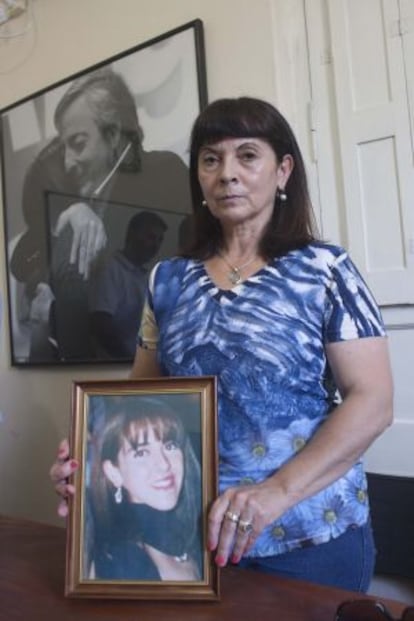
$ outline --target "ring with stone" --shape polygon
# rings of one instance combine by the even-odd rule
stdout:
[[[253,529],[252,522],[247,520],[239,520],[238,523],[238,528],[242,533],[247,534],[251,533]]]
[[[225,514],[225,518],[234,523],[238,523],[239,521],[239,515],[228,510]]]

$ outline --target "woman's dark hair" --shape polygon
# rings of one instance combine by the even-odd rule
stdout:
[[[262,100],[248,97],[218,99],[205,108],[197,118],[192,129],[190,148],[190,178],[194,216],[194,243],[184,254],[194,258],[205,259],[211,256],[221,248],[223,243],[221,224],[202,203],[204,197],[198,179],[198,156],[201,148],[227,138],[259,138],[266,141],[272,148],[279,163],[287,153],[292,156],[294,167],[285,188],[288,200],[282,203],[276,195],[272,218],[261,240],[259,250],[264,259],[280,256],[293,249],[303,247],[316,237],[313,213],[310,200],[304,163],[300,150],[291,127],[286,120],[274,106]]]
[[[118,456],[125,440],[133,447],[137,447],[149,430],[153,431],[156,438],[163,442],[173,441],[182,451],[184,460],[184,477],[182,487],[175,510],[176,518],[182,526],[182,532],[186,533],[189,548],[197,540],[200,524],[198,519],[201,513],[201,490],[200,467],[189,437],[180,418],[164,399],[160,398],[140,396],[123,397],[118,410],[112,413],[100,434],[95,448],[97,456],[92,460],[91,477],[91,496],[97,536],[102,540],[109,539],[123,530],[119,523],[119,517],[122,513],[122,506],[116,506],[114,495],[115,489],[103,473],[103,464],[107,459],[117,466]],[[128,505],[130,501],[124,489],[122,505]]]

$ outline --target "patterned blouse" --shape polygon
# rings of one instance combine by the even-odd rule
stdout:
[[[262,481],[270,476],[305,445],[336,405],[338,396],[326,356],[325,344],[359,338],[385,335],[383,323],[377,306],[366,284],[343,248],[320,242],[316,242],[271,261],[254,275],[229,290],[220,290],[210,279],[202,263],[191,259],[175,258],[159,262],[151,274],[148,297],[140,330],[141,346],[156,349],[163,374],[171,376],[217,375],[218,380],[219,456],[220,492],[231,486]],[[351,526],[364,524],[368,517],[367,485],[361,459],[346,474],[323,490],[293,507],[265,529],[249,552],[248,556],[267,556],[279,554],[298,547],[325,542],[343,533]]]

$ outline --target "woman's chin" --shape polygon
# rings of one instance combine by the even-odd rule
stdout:
[[[177,504],[178,497],[175,494],[173,497],[160,500],[150,504],[148,505],[152,508],[159,511],[169,511],[175,508]]]

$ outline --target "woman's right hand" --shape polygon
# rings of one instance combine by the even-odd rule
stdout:
[[[78,468],[79,464],[76,460],[70,459],[70,452],[68,440],[64,438],[59,445],[57,458],[50,470],[50,477],[54,485],[56,492],[60,498],[57,511],[59,516],[64,517],[68,516],[68,496],[75,494],[75,486],[68,482],[70,475],[74,473]]]

